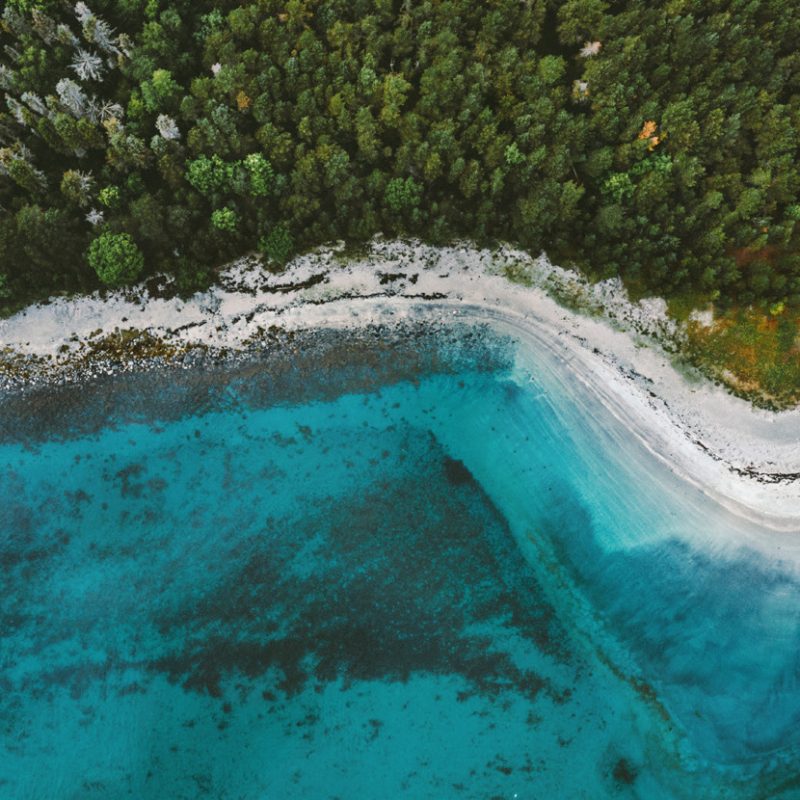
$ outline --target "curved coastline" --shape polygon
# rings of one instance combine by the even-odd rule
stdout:
[[[493,252],[465,245],[437,249],[414,242],[374,242],[366,255],[346,260],[335,246],[296,259],[282,275],[271,275],[254,259],[243,259],[222,272],[217,286],[188,300],[151,296],[146,289],[73,299],[62,298],[29,308],[0,323],[0,369],[5,390],[23,390],[30,382],[75,381],[92,374],[141,368],[142,359],[112,358],[96,344],[115,331],[143,331],[164,347],[158,362],[173,360],[190,367],[194,350],[220,354],[258,345],[270,327],[288,330],[390,324],[422,316],[488,323],[518,340],[525,359],[534,362],[537,349],[546,348],[649,451],[676,474],[737,515],[777,532],[800,533],[800,409],[778,412],[759,410],[705,379],[681,373],[657,341],[670,335],[670,324],[657,300],[632,304],[615,280],[591,286],[575,274],[506,247]],[[562,296],[566,290],[595,312],[593,316],[565,309],[548,295],[555,288]],[[772,542],[781,557],[800,561],[800,539],[786,535]],[[511,282],[506,275],[511,269],[526,285]]]
[[[771,472],[738,465],[706,445],[678,414],[672,413],[670,405],[660,393],[648,387],[647,376],[627,368],[622,364],[569,339],[557,347],[547,326],[529,316],[521,318],[506,311],[490,309],[500,330],[508,330],[517,340],[526,345],[525,356],[532,362],[536,355],[536,349],[549,348],[579,382],[601,402],[603,406],[629,434],[634,435],[640,445],[681,479],[689,483],[732,513],[758,525],[776,531],[800,533],[800,476],[795,472]],[[800,542],[791,540],[780,543],[795,553],[800,562]],[[476,318],[482,318],[481,311],[476,308]]]

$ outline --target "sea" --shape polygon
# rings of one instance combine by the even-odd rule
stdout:
[[[280,334],[250,351],[12,392],[0,399],[0,797],[4,800],[197,800],[316,800],[630,798],[800,798],[800,587],[795,566],[780,557],[780,536],[732,514],[650,452],[557,352],[486,323],[420,321],[396,325]]]

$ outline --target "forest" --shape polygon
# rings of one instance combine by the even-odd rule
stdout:
[[[667,296],[697,292],[724,306],[760,303],[778,310],[800,306],[800,4],[781,0],[264,0],[233,2],[198,0],[6,0],[0,29],[0,304],[10,306],[57,293],[121,286],[162,271],[174,275],[181,291],[192,291],[212,281],[214,268],[236,256],[257,249],[278,270],[296,251],[333,240],[361,242],[376,234],[413,235],[438,244],[464,237],[484,245],[504,240],[599,278],[620,274],[630,286]]]

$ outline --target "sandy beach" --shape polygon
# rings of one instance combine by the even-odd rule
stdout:
[[[93,358],[97,342],[119,331],[145,331],[180,359],[197,347],[212,352],[252,347],[272,327],[295,331],[320,326],[343,328],[407,320],[421,314],[468,321],[487,321],[522,342],[521,357],[535,360],[537,348],[548,348],[645,446],[675,472],[737,514],[776,530],[800,533],[800,409],[778,412],[757,409],[688,369],[676,366],[668,351],[681,332],[667,317],[664,301],[651,298],[633,304],[617,279],[591,285],[577,274],[513,249],[483,250],[469,245],[435,248],[412,242],[375,240],[365,254],[345,256],[340,246],[324,248],[294,260],[279,276],[268,272],[256,258],[244,258],[221,271],[216,286],[187,300],[145,288],[78,298],[59,298],[27,308],[0,323],[0,376],[7,390],[24,391],[27,382],[79,380],[88,374],[138,368],[134,361]],[[571,311],[553,297],[581,310]],[[81,373],[70,368],[80,362]]]

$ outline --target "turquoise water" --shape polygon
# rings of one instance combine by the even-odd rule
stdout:
[[[597,798],[798,797],[800,592],[791,568],[736,542],[770,540],[667,473],[545,352],[524,359],[504,340],[487,347],[485,329],[478,336],[440,337],[388,347],[362,342],[277,367],[267,381],[268,365],[126,378],[69,393],[53,391],[6,405],[0,449],[0,633],[0,798]]]

